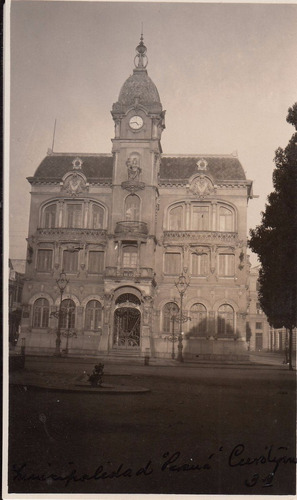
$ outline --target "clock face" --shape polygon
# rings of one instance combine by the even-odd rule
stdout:
[[[139,116],[134,116],[130,118],[129,123],[130,127],[135,130],[136,130],[140,129],[143,125],[143,119]]]

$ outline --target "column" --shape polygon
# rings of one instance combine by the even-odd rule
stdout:
[[[185,212],[186,212],[184,216],[185,218],[185,225],[182,229],[186,230],[190,230],[191,228],[191,224],[190,215],[191,204],[190,202],[186,202],[185,207]]]
[[[63,214],[64,204],[64,200],[59,200],[58,205],[58,227],[63,227]],[[64,225],[65,227],[66,225],[66,220]]]

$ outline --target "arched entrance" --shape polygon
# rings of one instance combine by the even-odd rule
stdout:
[[[139,350],[140,346],[140,338],[141,316],[140,310],[138,308],[140,301],[135,295],[128,293],[119,296],[116,302],[116,308],[114,312],[114,324],[113,347],[114,349],[133,350]]]

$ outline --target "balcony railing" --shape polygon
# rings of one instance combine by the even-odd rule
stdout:
[[[92,239],[103,238],[105,239],[107,234],[107,229],[76,228],[70,228],[64,227],[64,228],[58,227],[60,228],[37,228],[37,237],[46,237],[63,238],[68,237],[72,239],[76,237],[79,239],[84,236]]]
[[[142,267],[138,269],[134,268],[124,268],[110,267],[106,267],[105,272],[105,277],[115,279],[131,279],[135,280],[148,279],[154,279],[154,272],[152,268]]]
[[[235,243],[239,235],[235,232],[206,231],[191,231],[173,230],[171,231],[164,231],[164,242],[178,241],[189,242],[198,242],[221,243],[219,242],[228,243]]]
[[[115,232],[115,234],[127,234],[144,236],[148,234],[148,228],[147,223],[138,221],[120,221],[116,223]]]

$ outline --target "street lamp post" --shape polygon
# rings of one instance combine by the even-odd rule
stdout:
[[[178,318],[179,313],[178,310],[178,306],[175,299],[173,299],[173,302],[169,304],[169,317],[172,322],[172,335],[169,335],[168,338],[169,341],[172,342],[172,351],[171,355],[172,359],[175,359],[175,341],[179,339],[175,336],[175,323]]]
[[[71,306],[67,306],[66,315],[66,329],[63,333],[63,336],[66,337],[66,345],[65,350],[64,352],[66,356],[68,355],[69,339],[70,338],[74,337],[75,338],[77,337],[76,332],[71,326],[72,320],[71,322],[71,317],[74,310],[74,307],[70,305]]]
[[[175,359],[175,315],[173,315],[172,318],[172,359]]]
[[[57,334],[56,343],[55,356],[61,356],[60,345],[61,347],[61,326],[62,308],[61,308],[63,297],[63,293],[69,281],[66,277],[66,275],[62,269],[62,271],[59,277],[56,281],[58,287],[60,291],[60,302],[58,314],[58,321]]]
[[[187,268],[183,268],[183,272],[175,283],[175,285],[177,289],[180,296],[180,315],[179,320],[180,326],[178,338],[178,351],[177,360],[180,362],[184,362],[182,350],[183,352],[183,344],[182,340],[183,340],[182,326],[183,322],[187,321],[188,319],[183,316],[183,298],[186,291],[189,286],[190,282],[190,281],[189,277],[185,274],[187,273]]]

